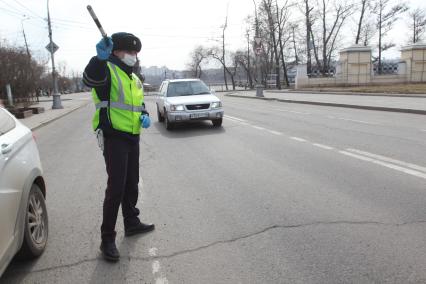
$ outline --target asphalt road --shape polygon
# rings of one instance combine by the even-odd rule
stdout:
[[[25,263],[12,262],[0,282],[5,283],[426,283],[426,116],[291,104],[235,98],[224,98],[226,117],[222,128],[214,128],[208,121],[181,126],[169,133],[156,119],[152,98],[147,98],[147,106],[155,122],[141,137],[141,197],[139,203],[143,219],[157,224],[156,231],[143,236],[124,238],[122,220],[119,216],[117,243],[123,257],[118,264],[105,263],[98,251],[102,201],[106,178],[102,157],[90,128],[93,106],[89,105],[36,131],[36,135],[47,180],[50,229],[49,243],[45,254],[36,261]]]

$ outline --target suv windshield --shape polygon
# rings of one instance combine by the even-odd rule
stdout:
[[[179,82],[170,82],[168,88],[167,93],[167,97],[186,96],[195,95],[206,94],[210,94],[209,88],[202,82],[200,81],[183,81]]]

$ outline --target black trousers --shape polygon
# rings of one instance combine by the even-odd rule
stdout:
[[[101,228],[101,236],[103,241],[114,241],[116,234],[115,228],[120,204],[121,205],[125,228],[139,223],[139,211],[136,207],[138,196],[139,170],[139,143],[120,137],[107,137],[104,142],[104,155],[108,177],[107,187],[105,193],[105,197],[103,207],[103,222]]]

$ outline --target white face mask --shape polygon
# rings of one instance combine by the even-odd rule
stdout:
[[[122,62],[131,67],[135,65],[137,61],[137,57],[136,55],[132,55],[125,53],[123,58],[122,59],[121,58]]]

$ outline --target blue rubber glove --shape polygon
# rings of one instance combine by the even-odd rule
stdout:
[[[142,128],[149,128],[151,124],[151,120],[149,116],[145,114],[144,114],[142,115],[141,115],[140,119]]]
[[[96,47],[97,55],[98,59],[103,60],[107,60],[109,57],[112,51],[113,47],[113,43],[111,38],[109,37],[105,38],[103,38],[97,43]]]

